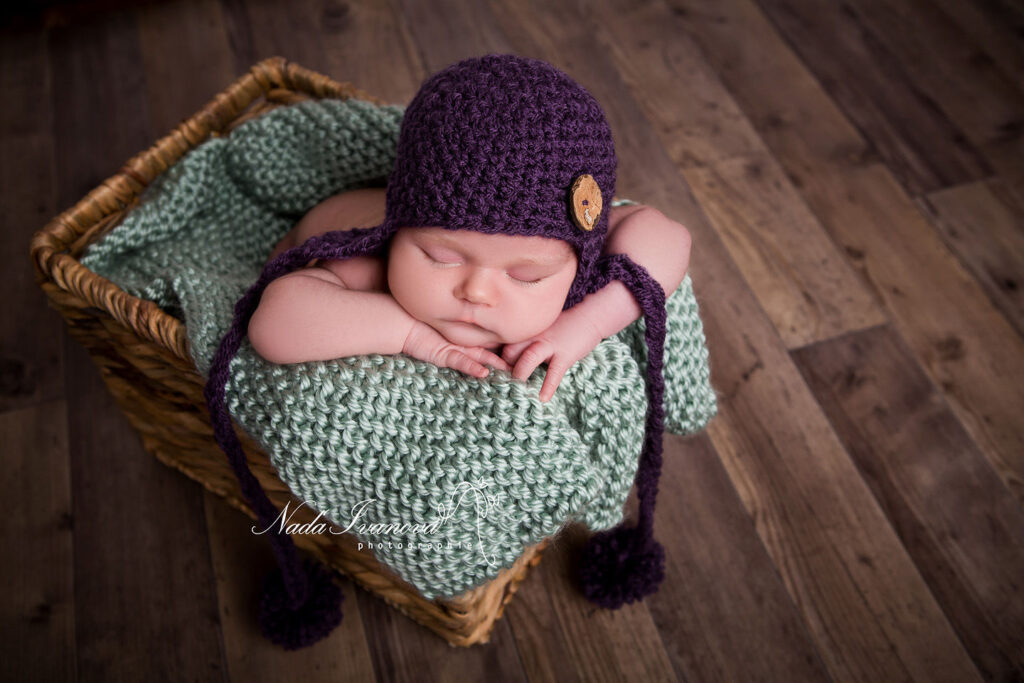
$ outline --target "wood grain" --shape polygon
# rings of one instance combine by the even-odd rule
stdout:
[[[918,198],[917,204],[935,227],[951,250],[955,252],[985,292],[990,300],[1019,334],[1024,338],[1024,214],[1006,201],[1005,189],[1000,180],[994,179],[946,189]]]
[[[78,677],[83,680],[149,680],[171,670],[181,679],[207,679],[225,676],[214,580],[207,545],[200,490],[192,482],[164,466],[143,450],[139,437],[120,414],[85,350],[68,338],[67,388],[76,399],[69,407],[68,431],[74,488],[74,578]]]
[[[200,490],[143,451],[139,438],[116,407],[86,351],[68,338],[66,385],[70,397],[68,430],[74,490],[75,547],[74,567],[78,677],[85,680],[148,679],[173,670],[180,679],[224,677],[213,577],[209,559]],[[70,204],[105,177],[113,173],[123,161],[151,143],[138,38],[131,14],[119,13],[101,21],[56,29],[51,33],[50,56],[54,71],[55,146],[58,160],[57,193],[60,205]]]
[[[407,26],[409,21],[391,2],[365,1],[359,2],[339,2],[328,5],[321,17],[321,30],[329,37],[325,58],[326,72],[337,80],[350,82],[388,102],[404,105],[411,101],[422,81],[427,75]]]
[[[926,373],[940,387],[956,413],[1019,500],[1024,501],[1024,428],[1019,419],[1019,406],[1024,404],[1024,387],[1013,378],[1024,376],[1024,349],[1020,338],[991,304],[978,285],[946,247],[886,167],[876,163],[850,165],[817,146],[817,132],[808,133],[791,113],[793,100],[800,100],[800,110],[812,111],[822,130],[841,129],[840,114],[821,89],[808,89],[805,71],[754,4],[746,0],[731,0],[714,4],[713,12],[703,9],[678,15],[680,28],[694,39],[753,122],[776,122],[760,129],[763,138],[819,220],[883,304],[899,333],[910,345]],[[758,44],[759,58],[736,59],[737,44]],[[770,76],[772,88],[762,83]]]
[[[788,347],[793,348],[851,330],[872,326],[883,321],[885,316],[826,233],[817,224],[740,109],[720,83],[694,43],[674,29],[663,5],[652,3],[627,6],[596,3],[599,31],[616,65],[707,214]]]
[[[700,203],[788,348],[795,348],[884,322],[885,316],[874,296],[863,284],[844,256],[799,197],[782,170],[769,154],[758,154],[725,161],[710,167],[688,169],[685,175]]]
[[[311,682],[345,680],[362,681],[374,679],[374,668],[363,627],[355,586],[346,577],[336,577],[343,593],[341,624],[323,640],[297,654],[275,646],[265,639],[259,628],[257,611],[262,581],[277,566],[266,536],[258,536],[253,533],[254,521],[209,492],[203,492],[207,526],[210,533],[210,555],[216,581],[224,651],[228,679],[240,681],[268,681],[298,680]]]
[[[448,681],[481,680],[520,681],[527,679],[520,662],[515,639],[505,618],[496,622],[488,644],[470,648],[456,648],[402,614],[375,596],[359,590],[356,595],[373,659],[378,681]]]
[[[1024,31],[1024,9],[1014,0],[989,0],[979,3],[968,3],[955,0],[936,0],[935,5],[964,31],[972,36],[977,44],[984,46],[984,52],[995,61],[1000,69],[1020,87],[1024,90],[1024,47],[1021,43],[1020,37]]]
[[[796,362],[873,492],[986,680],[1013,680],[1024,677],[1024,604],[1018,599],[1019,579],[1024,573],[1024,512],[1006,489],[906,347],[889,326],[881,326],[802,349],[793,354]]]
[[[864,32],[874,37],[900,63],[930,103],[943,112],[1016,195],[1020,201],[1024,199],[1024,89],[1002,70],[974,39],[942,12],[933,11],[932,3],[921,0],[854,0],[845,7],[844,14]],[[933,146],[941,149],[950,146],[948,139],[933,140]],[[954,136],[953,143],[961,143],[960,136]]]
[[[991,169],[947,115],[935,106],[885,44],[859,24],[856,16],[846,5],[813,1],[796,4],[787,0],[765,0],[759,6],[773,26],[854,124],[872,144],[909,194],[915,195],[989,176]]]
[[[135,13],[146,86],[150,127],[161,137],[201,108],[217,93],[221,91],[243,73],[235,71],[222,10],[215,0],[180,0],[174,4],[160,3],[141,6]]]
[[[5,287],[15,296],[8,296],[0,310],[0,411],[12,410],[63,397],[63,386],[60,335],[63,323],[59,316],[47,308],[45,297],[35,284],[34,273],[28,257],[28,246],[32,233],[57,211],[54,192],[53,143],[53,110],[50,98],[49,65],[45,35],[40,32],[0,31],[0,88],[9,100],[0,110],[0,146],[8,162],[0,164],[0,201],[4,209],[0,216],[0,269],[5,275]]]
[[[1019,204],[1024,204],[1024,110],[1024,86],[1019,73],[1010,75],[1000,68],[980,43],[943,12],[933,10],[932,3],[921,0],[856,0],[846,6],[846,14],[858,25],[884,45],[933,105],[944,113],[1015,195]],[[940,148],[950,145],[949,141],[940,137],[932,143]],[[957,136],[952,140],[958,144],[962,140]]]
[[[8,507],[0,519],[0,537],[7,542],[17,538],[17,553],[9,553],[0,567],[0,579],[9,597],[0,605],[0,639],[5,651],[0,660],[0,679],[25,681],[70,681],[75,679],[75,603],[72,568],[72,530],[73,526],[71,478],[68,455],[67,404],[62,400],[53,400],[22,409],[0,413],[0,440],[4,445],[4,466],[0,481],[0,492]]]
[[[677,681],[678,677],[649,610],[649,597],[641,602],[626,605],[617,610],[605,610],[590,603],[577,588],[578,555],[591,532],[581,525],[574,523],[560,533],[560,542],[537,568],[545,586],[564,638],[566,648],[564,655],[573,663],[581,679],[587,681],[618,681],[633,680],[656,681]]]
[[[748,680],[799,681],[829,680],[828,674],[813,642],[778,573],[707,435],[685,438],[666,434],[665,458],[655,535],[664,543],[669,560],[664,585],[647,602],[670,657],[682,680],[726,682]]]
[[[852,27],[857,27],[865,36],[882,43],[916,85],[967,137],[974,146],[982,151],[987,143],[1019,135],[1024,113],[1024,93],[965,30],[943,12],[934,11],[934,3],[917,0],[851,0],[842,11]],[[947,146],[947,141],[941,138],[933,143],[939,147]]]

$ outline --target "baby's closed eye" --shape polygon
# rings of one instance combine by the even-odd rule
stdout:
[[[462,257],[454,252],[433,246],[428,249],[420,246],[421,253],[434,265],[441,268],[450,268],[462,265]],[[517,283],[526,286],[538,284],[545,279],[548,275],[535,272],[530,272],[530,268],[516,267],[506,271],[507,277]]]

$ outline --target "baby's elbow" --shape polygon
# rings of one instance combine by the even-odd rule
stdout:
[[[665,246],[668,253],[672,253],[681,265],[683,273],[687,271],[692,243],[692,238],[687,228],[681,223],[670,218],[654,207],[645,207],[646,219],[658,227],[659,235],[659,242]]]
[[[269,322],[261,309],[257,309],[249,323],[247,334],[253,350],[262,358],[271,363],[282,364],[283,360],[279,354],[278,345],[279,341],[276,326]]]
[[[692,244],[692,236],[684,225],[680,223],[674,223],[678,226],[676,232],[678,239],[678,254],[680,255],[684,274],[688,270]]]
[[[279,314],[279,307],[275,305],[275,292],[271,292],[272,282],[264,291],[262,298],[248,324],[247,333],[252,348],[262,359],[275,364],[286,364],[294,361],[290,356],[288,345],[288,325],[284,323]]]

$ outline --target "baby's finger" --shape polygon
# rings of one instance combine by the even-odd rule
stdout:
[[[530,345],[530,347],[523,351],[518,360],[512,373],[514,378],[525,381],[529,378],[537,367],[551,356],[552,350],[549,345],[542,341],[537,341]]]
[[[540,400],[545,403],[552,398],[561,381],[568,369],[562,362],[553,359],[548,363],[548,368],[542,388],[540,392]]]
[[[523,350],[533,343],[533,340],[528,340],[526,341],[506,345],[503,350],[502,354],[502,358],[510,364],[514,364],[518,359]]]
[[[481,347],[470,347],[465,350],[473,359],[485,365],[489,365],[496,368],[507,371],[511,371],[511,366],[500,357],[492,352]]]
[[[445,364],[449,367],[474,377],[481,378],[485,377],[489,374],[489,370],[483,365],[475,361],[464,352],[453,349],[449,351]]]

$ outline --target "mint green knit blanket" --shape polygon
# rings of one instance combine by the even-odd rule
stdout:
[[[371,355],[286,365],[268,364],[245,341],[231,364],[226,403],[236,422],[265,449],[281,478],[303,502],[321,513],[324,527],[289,531],[348,532],[428,599],[451,597],[491,580],[532,545],[576,519],[597,531],[618,525],[638,466],[647,404],[644,375],[646,356],[642,319],[604,341],[567,373],[550,403],[537,399],[545,371],[542,365],[524,385],[500,370],[481,380],[404,356]],[[384,183],[393,163],[403,108],[351,100],[313,101],[276,109],[240,126],[228,136],[207,140],[162,175],[116,228],[88,249],[81,262],[135,296],[151,300],[184,322],[195,366],[206,377],[219,341],[230,326],[234,304],[258,276],[272,248],[308,209],[339,190]],[[668,318],[664,368],[666,429],[681,435],[700,431],[716,411],[716,396],[710,384],[707,348],[689,275],[667,301]]]

